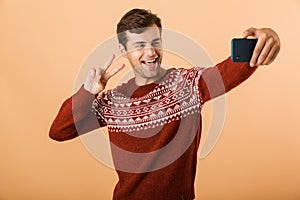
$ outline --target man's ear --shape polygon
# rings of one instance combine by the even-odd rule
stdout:
[[[124,46],[120,43],[119,44],[119,49],[123,57],[127,58],[127,52]]]

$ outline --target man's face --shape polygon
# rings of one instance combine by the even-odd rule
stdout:
[[[160,32],[159,28],[155,25],[148,27],[140,34],[135,33],[131,33],[128,31],[126,32],[127,42],[127,50],[125,56],[129,61],[133,68],[135,75],[136,80],[146,83],[148,82],[152,82],[160,78],[161,74],[161,69],[160,65],[162,60],[163,51],[162,50],[162,44]]]

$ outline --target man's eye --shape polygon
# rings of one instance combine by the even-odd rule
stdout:
[[[136,48],[140,49],[145,47],[145,44],[138,44],[134,46],[136,47],[134,48]]]
[[[158,42],[153,42],[152,45],[154,47],[160,47],[161,46],[161,42],[157,41]]]

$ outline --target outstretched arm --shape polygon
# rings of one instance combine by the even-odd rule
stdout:
[[[252,75],[259,65],[268,65],[272,63],[277,56],[280,50],[280,41],[278,36],[276,32],[269,28],[255,29],[257,28],[250,28],[245,30],[242,37],[248,38],[246,37],[258,38],[258,41],[255,47],[250,63],[245,62],[243,63],[232,62],[229,58],[213,67],[208,68],[204,70],[199,81],[199,85],[201,97],[203,103],[223,94],[229,91],[240,84]]]

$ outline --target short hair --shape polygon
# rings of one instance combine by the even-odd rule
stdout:
[[[126,31],[128,31],[132,33],[141,33],[148,27],[155,24],[159,29],[161,34],[162,25],[161,24],[161,19],[155,14],[154,14],[149,10],[135,8],[127,12],[121,19],[117,25],[117,31],[118,39],[119,43],[123,45],[126,49],[127,38],[126,37]]]

